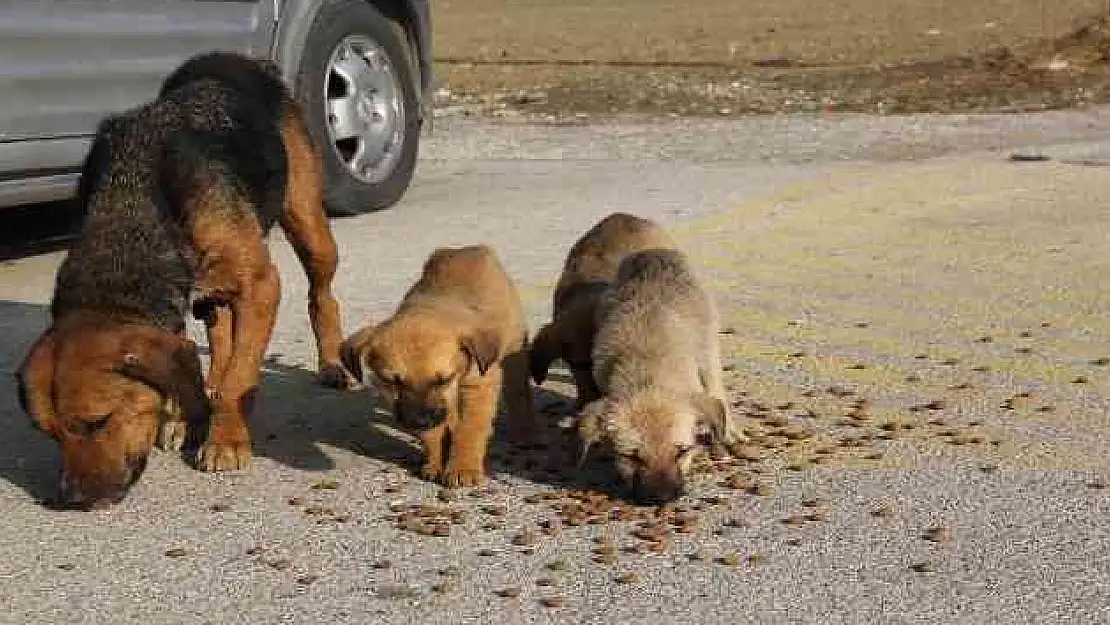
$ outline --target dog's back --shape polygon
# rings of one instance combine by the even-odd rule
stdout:
[[[639,250],[653,248],[671,248],[675,246],[667,232],[655,222],[626,213],[617,212],[608,216],[596,224],[575,242],[568,254],[554,294],[553,302],[556,313],[567,307],[568,301],[576,298],[596,296],[611,281],[615,279],[619,263],[628,254]]]
[[[601,390],[605,395],[628,396],[648,388],[685,392],[705,390],[705,371],[718,358],[715,346],[717,317],[713,302],[700,284],[684,254],[676,249],[650,249],[630,254],[620,263],[615,281],[600,300],[597,312],[598,328],[593,351],[594,376]]]
[[[84,165],[77,195],[86,215],[81,235],[58,272],[52,311],[55,317],[73,310],[93,311],[115,317],[138,318],[173,331],[182,329],[196,265],[184,233],[182,208],[188,198],[218,188],[225,192],[245,194],[264,232],[276,221],[283,207],[287,163],[280,132],[285,107],[289,101],[284,87],[271,67],[233,54],[218,53],[194,57],[167,79],[157,100],[101,121]]]

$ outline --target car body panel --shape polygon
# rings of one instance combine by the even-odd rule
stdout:
[[[321,0],[38,0],[0,3],[0,207],[61,199],[71,195],[97,124],[105,116],[152,99],[166,76],[187,58],[202,51],[225,50],[275,58],[291,86],[303,46]],[[422,95],[431,87],[427,0],[408,0],[420,62]]]

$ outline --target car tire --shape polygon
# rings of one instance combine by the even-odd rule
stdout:
[[[310,133],[321,154],[325,187],[325,206],[331,216],[350,216],[388,208],[400,200],[411,182],[417,157],[421,120],[421,114],[408,41],[401,26],[387,18],[365,0],[326,0],[316,15],[307,37],[295,83],[295,94],[304,109]]]

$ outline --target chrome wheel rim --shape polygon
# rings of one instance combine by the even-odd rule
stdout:
[[[399,158],[404,141],[405,117],[403,93],[395,70],[384,47],[364,35],[351,35],[340,41],[333,50],[329,58],[325,83],[326,124],[332,149],[346,169],[358,180],[372,184],[381,182],[391,174]]]

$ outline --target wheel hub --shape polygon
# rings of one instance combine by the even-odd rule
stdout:
[[[403,93],[395,70],[384,48],[373,40],[362,35],[351,35],[338,42],[329,58],[325,86],[328,134],[332,148],[341,162],[356,179],[369,184],[379,183],[390,175],[400,157],[405,131],[405,115]]]

